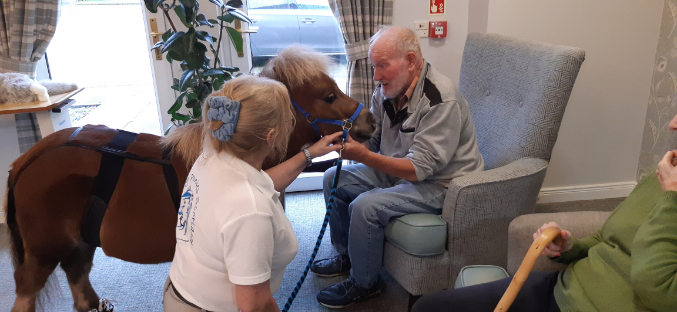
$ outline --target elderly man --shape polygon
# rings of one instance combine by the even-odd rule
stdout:
[[[374,68],[374,80],[379,83],[372,97],[372,112],[376,120],[377,130],[373,137],[363,145],[349,138],[342,157],[362,163],[343,167],[330,223],[332,243],[338,252],[337,257],[315,261],[311,268],[316,275],[327,277],[350,273],[350,279],[322,290],[317,296],[317,300],[327,307],[340,308],[379,294],[383,286],[378,277],[382,264],[385,227],[395,218],[414,213],[441,213],[448,184],[453,178],[484,169],[484,163],[477,146],[475,128],[470,117],[467,103],[450,79],[444,76],[423,60],[418,38],[412,30],[400,27],[386,27],[377,32],[370,40],[369,58]],[[324,174],[324,196],[328,201],[335,167]]]

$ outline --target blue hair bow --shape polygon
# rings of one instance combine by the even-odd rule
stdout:
[[[207,113],[207,118],[212,121],[222,121],[224,124],[218,129],[211,131],[212,136],[222,141],[228,141],[235,131],[238,122],[240,109],[241,106],[239,101],[235,101],[223,96],[215,96],[208,99],[209,106],[210,108]]]

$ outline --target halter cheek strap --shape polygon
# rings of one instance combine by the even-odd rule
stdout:
[[[325,123],[337,125],[343,127],[343,138],[345,139],[349,130],[352,128],[352,124],[364,107],[364,106],[361,102],[351,117],[343,121],[334,119],[330,119],[314,118],[310,116],[307,112],[303,110],[297,102],[292,99],[291,101],[296,108],[305,116],[307,120],[311,125],[316,133],[320,134],[319,129],[317,123]]]

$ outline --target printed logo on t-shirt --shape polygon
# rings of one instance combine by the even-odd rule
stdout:
[[[194,230],[195,214],[197,210],[197,205],[199,201],[198,192],[199,194],[199,182],[195,176],[191,174],[184,187],[184,193],[181,197],[181,204],[179,209],[176,230],[176,236],[177,240],[193,242],[193,234]]]

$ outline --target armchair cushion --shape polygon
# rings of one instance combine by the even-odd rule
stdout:
[[[562,228],[570,231],[573,237],[581,238],[592,234],[599,230],[611,213],[610,211],[581,211],[578,212],[544,213],[523,215],[516,218],[510,223],[508,231],[508,259],[507,270],[511,275],[516,272],[525,256],[527,251],[533,242],[533,233],[544,224],[553,221],[559,224]],[[552,271],[565,269],[566,265],[553,262],[544,257],[540,257],[536,262],[533,269],[535,271]]]
[[[441,219],[439,215],[427,214],[412,214],[398,218],[393,221],[386,227],[385,234],[386,239],[407,253],[417,256],[430,256],[444,253],[445,247],[447,228],[447,224]]]
[[[470,265],[462,268],[456,280],[454,288],[460,288],[494,281],[509,277],[508,273],[502,268],[498,266],[486,265]]]

